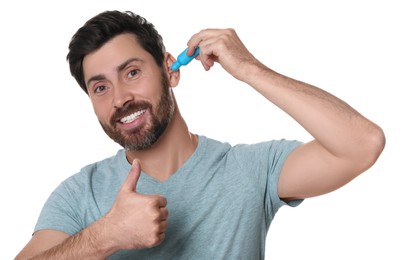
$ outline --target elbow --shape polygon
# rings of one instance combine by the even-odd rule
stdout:
[[[384,149],[386,142],[385,133],[384,135],[383,129],[376,125],[374,125],[367,133],[365,137],[361,146],[363,148],[361,154],[362,167],[362,171],[364,171],[368,169],[373,166],[378,159]]]

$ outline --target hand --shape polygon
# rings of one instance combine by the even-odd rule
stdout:
[[[209,70],[214,64],[214,62],[218,62],[226,71],[239,80],[245,81],[249,71],[246,69],[254,67],[252,65],[263,66],[247,49],[239,38],[235,31],[232,29],[207,29],[199,32],[191,37],[187,44],[188,46],[188,50],[187,55],[192,55],[198,45],[200,52],[196,59],[200,60],[205,70]],[[251,65],[251,67],[247,66]]]
[[[119,249],[137,249],[153,247],[159,245],[164,239],[167,226],[168,211],[166,207],[168,201],[163,197],[159,195],[147,195],[136,193],[136,186],[141,172],[141,168],[139,160],[134,160],[130,171],[125,181],[122,185],[112,208],[105,218],[109,226],[105,227],[112,237],[117,242]]]

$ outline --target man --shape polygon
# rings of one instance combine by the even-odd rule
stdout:
[[[178,85],[181,72],[170,69],[175,57],[164,50],[162,39],[152,25],[143,18],[130,12],[111,11],[97,15],[80,28],[70,42],[68,58],[71,72],[81,87],[89,96],[99,121],[105,132],[124,148],[112,157],[85,167],[78,173],[65,180],[51,195],[44,206],[31,240],[16,258],[65,259],[264,259],[265,237],[275,213],[283,205],[297,206],[303,199],[330,192],[344,185],[373,165],[384,148],[385,138],[381,129],[344,102],[323,90],[280,74],[266,67],[249,52],[232,29],[210,29],[194,34],[188,42],[188,55],[192,55],[197,47],[201,50],[197,58],[207,71],[217,62],[233,77],[246,83],[293,118],[315,138],[304,145],[298,141],[276,140],[255,144],[231,146],[190,132],[177,106],[172,89]]]

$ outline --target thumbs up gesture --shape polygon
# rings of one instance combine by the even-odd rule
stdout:
[[[120,249],[137,249],[153,247],[158,245],[164,240],[167,227],[168,210],[167,209],[167,201],[163,196],[155,194],[153,195],[148,195],[137,193],[136,188],[141,171],[141,166],[139,160],[134,160],[130,172],[121,187],[114,203],[109,213],[104,218],[107,224],[105,227],[105,232],[108,232],[112,239],[116,242],[116,246]]]

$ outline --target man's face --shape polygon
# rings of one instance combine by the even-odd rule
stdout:
[[[143,150],[154,144],[167,127],[173,115],[174,109],[174,103],[167,74],[158,67],[152,56],[141,47],[134,36],[130,34],[122,34],[112,39],[99,49],[86,56],[83,61],[84,76],[87,84],[88,93],[99,121],[107,135],[125,148],[131,150]]]

